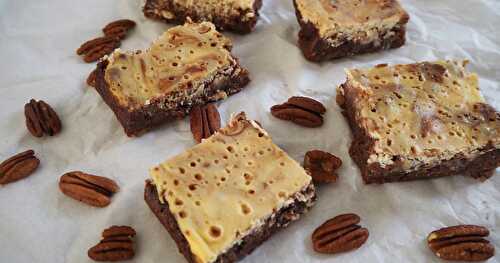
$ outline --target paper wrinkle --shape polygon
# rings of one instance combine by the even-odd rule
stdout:
[[[311,212],[268,240],[242,262],[363,262],[441,262],[427,247],[425,240],[429,232],[442,227],[460,224],[476,224],[485,226],[491,230],[489,241],[500,251],[500,172],[484,183],[460,176],[426,181],[380,185],[364,185],[358,169],[347,153],[353,136],[335,101],[335,87],[345,81],[344,68],[369,67],[383,63],[412,63],[417,61],[443,59],[469,59],[468,70],[478,72],[483,95],[490,104],[500,110],[500,2],[495,0],[455,1],[403,0],[402,4],[411,16],[408,28],[406,45],[398,49],[317,64],[306,61],[296,44],[299,28],[291,0],[264,0],[256,31],[248,35],[225,34],[234,40],[233,53],[250,72],[251,81],[246,89],[218,104],[222,122],[227,123],[232,112],[246,111],[248,117],[258,120],[278,145],[297,161],[302,162],[305,152],[314,149],[329,151],[342,159],[338,183],[318,187],[318,202]],[[99,31],[106,23],[119,18],[134,19],[138,24],[121,46],[123,50],[143,49],[171,26],[144,18],[141,0],[75,1],[52,0],[48,3],[34,0],[21,1],[0,1],[0,120],[0,160],[5,159],[30,147],[42,161],[39,169],[29,178],[0,188],[0,262],[72,262],[92,262],[87,256],[87,250],[99,241],[102,230],[112,225],[130,225],[137,230],[137,254],[131,263],[187,262],[178,252],[176,245],[143,200],[144,181],[148,178],[148,169],[194,145],[188,118],[160,127],[137,138],[128,138],[113,113],[93,88],[86,87],[85,80],[95,64],[86,64],[74,52],[82,42],[103,34]],[[310,236],[314,229],[328,219],[343,213],[358,213],[362,219],[360,224],[370,230],[370,238],[359,250],[337,255],[321,255],[312,250]],[[75,170],[105,176],[117,181],[121,188],[107,208],[93,208],[64,196],[57,187],[61,174]],[[269,111],[270,106],[282,103],[294,95],[310,96],[323,102],[327,108],[323,128],[308,129],[274,118]],[[48,102],[62,118],[63,130],[55,137],[33,138],[25,128],[23,106],[32,98]],[[487,263],[500,263],[498,255]]]

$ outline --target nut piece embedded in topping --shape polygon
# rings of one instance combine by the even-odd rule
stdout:
[[[25,178],[32,174],[38,167],[40,162],[38,158],[34,154],[34,150],[29,150],[18,154],[4,161],[0,165],[0,184],[6,184]]]
[[[134,248],[134,238],[137,232],[132,228],[128,226],[113,226],[102,231],[102,239],[99,243],[88,250],[88,257],[96,261],[117,261],[128,260],[134,257],[135,253]]]
[[[481,226],[469,225],[458,225],[437,230],[430,233],[427,239],[429,247],[440,259],[460,261],[484,261],[494,256],[495,249],[489,241],[483,238],[489,235],[489,230]]]
[[[25,110],[26,124],[27,128],[32,135],[36,137],[41,137],[45,134],[52,136],[60,132],[61,128],[61,123],[59,118],[56,112],[52,109],[53,108],[42,100],[38,101],[31,99],[30,102],[25,105]]]
[[[59,180],[59,187],[64,194],[72,198],[90,205],[98,207],[104,207],[110,204],[112,195],[117,192],[118,192],[119,188],[115,181],[104,177],[88,174],[79,171],[75,171],[64,174]]]
[[[313,232],[312,237],[313,247],[316,252],[332,254],[335,253],[346,252],[360,247],[365,243],[368,238],[369,234],[368,230],[358,225],[360,218],[357,214],[344,214],[335,217],[327,221],[320,226]]]
[[[290,98],[287,102],[277,105],[271,107],[271,114],[276,117],[283,120],[291,121],[299,125],[307,127],[320,127],[323,123],[323,119],[322,115],[326,112],[326,108],[319,102],[311,98],[294,96]]]
[[[334,172],[342,165],[341,159],[329,153],[318,150],[314,150],[306,152],[304,159],[304,166],[305,170],[309,172],[314,182],[319,183],[329,183],[334,182],[338,179],[338,175]]]
[[[206,139],[220,129],[221,125],[220,116],[215,105],[213,104],[208,104],[204,106],[194,106],[190,114],[190,124],[192,133],[195,140],[199,143],[202,139]]]

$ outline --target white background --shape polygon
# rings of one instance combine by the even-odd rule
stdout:
[[[404,0],[403,5],[410,14],[406,45],[399,49],[319,64],[310,63],[304,59],[296,45],[298,28],[291,0],[265,0],[255,33],[243,36],[228,34],[234,41],[234,53],[250,71],[252,80],[245,90],[218,104],[222,120],[227,121],[231,113],[244,110],[252,118],[259,120],[278,144],[299,162],[307,150],[322,149],[340,156],[344,162],[338,183],[318,188],[319,199],[314,209],[299,221],[274,236],[243,261],[252,262],[440,262],[428,249],[424,240],[428,233],[437,228],[464,223],[484,225],[492,231],[490,239],[500,251],[500,174],[483,183],[460,176],[427,181],[378,185],[364,185],[356,168],[347,153],[352,137],[335,101],[335,87],[345,80],[344,67],[368,67],[380,63],[405,63],[442,58],[464,58],[472,61],[468,69],[478,72],[482,89],[488,102],[500,109],[500,0]],[[108,22],[121,18],[129,18],[138,22],[138,26],[123,43],[124,50],[144,48],[170,26],[144,18],[141,0],[45,0],[0,1],[0,161],[32,147],[41,161],[39,169],[29,178],[0,188],[0,262],[10,263],[39,262],[91,262],[86,255],[87,249],[99,242],[101,230],[115,224],[132,225],[137,231],[137,254],[133,262],[185,262],[168,234],[143,201],[144,180],[148,177],[148,168],[194,145],[187,119],[163,126],[138,138],[127,138],[112,112],[94,90],[85,86],[85,79],[95,65],[85,63],[74,53],[80,44],[101,34],[100,29]],[[358,213],[371,234],[366,244],[357,251],[336,255],[319,255],[311,249],[310,235],[316,226],[336,215],[349,212]],[[58,189],[58,179],[64,172],[78,170],[114,178],[122,188],[107,208],[94,208],[64,196]],[[307,129],[273,118],[269,112],[270,106],[284,101],[292,95],[310,96],[323,102],[328,107],[323,128]],[[24,124],[23,105],[32,98],[43,99],[54,107],[62,119],[63,131],[55,137],[35,138],[28,133]],[[499,256],[488,263],[500,262]]]

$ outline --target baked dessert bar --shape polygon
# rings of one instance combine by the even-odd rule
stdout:
[[[274,233],[296,220],[312,206],[316,198],[315,190],[310,177],[301,166],[273,143],[267,133],[254,121],[247,120],[245,114],[241,113],[232,118],[229,125],[199,144],[151,169],[150,174],[153,179],[146,182],[145,199],[151,209],[168,231],[177,244],[180,251],[190,263],[234,262],[246,256]]]
[[[198,0],[194,1],[178,0],[146,0],[143,10],[146,17],[161,20],[166,22],[183,23],[188,17],[195,21],[209,21],[213,23],[221,30],[228,30],[240,33],[248,33],[252,31],[256,24],[259,15],[258,11],[262,5],[262,0]]]
[[[343,109],[354,136],[350,151],[350,155],[360,168],[365,183],[380,183],[420,179],[461,174],[484,180],[492,176],[495,170],[500,164],[500,115],[494,108],[488,105],[480,94],[477,75],[464,70],[468,61],[437,61],[394,66],[380,65],[370,69],[355,69],[347,70],[347,81],[338,88],[337,100]]]
[[[301,28],[299,32],[299,46],[306,58],[312,61],[321,61],[349,56],[356,54],[368,53],[402,46],[405,42],[406,25],[410,17],[401,6],[397,0],[294,0],[297,18]]]
[[[129,136],[137,135],[153,126],[183,117],[189,113],[192,107],[223,99],[230,95],[239,91],[249,82],[248,71],[240,66],[238,60],[230,54],[232,45],[231,41],[215,30],[214,24],[208,22],[196,23],[188,21],[184,25],[171,28],[162,35],[145,51],[127,52],[116,50],[97,65],[96,78],[96,89],[113,111]]]

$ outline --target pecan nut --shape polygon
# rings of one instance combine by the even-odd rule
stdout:
[[[282,104],[271,106],[271,114],[276,117],[283,120],[291,121],[299,125],[307,127],[320,127],[323,123],[323,119],[322,115],[326,112],[326,108],[319,102],[313,99],[305,97],[301,97],[295,96],[296,97],[291,97],[288,101]]]
[[[105,44],[96,46],[91,49],[84,55],[83,60],[88,63],[90,63],[98,60],[104,56],[109,54],[111,53],[122,44],[121,43],[120,41],[116,41],[118,42],[112,42]]]
[[[462,261],[484,261],[494,256],[495,249],[489,241],[483,238],[489,236],[489,230],[482,226],[468,225],[460,225],[456,226],[448,227],[431,232],[427,239],[429,247],[440,259]]]
[[[83,56],[84,61],[88,63],[96,61],[102,57],[111,53],[116,48],[120,46],[121,42],[119,36],[110,35],[112,36],[106,36],[93,39],[86,42],[80,46],[77,50],[77,54]]]
[[[97,73],[95,68],[89,75],[86,80],[87,85],[93,87],[97,86],[96,85],[96,75]]]
[[[102,30],[106,37],[107,36],[115,36],[121,39],[125,37],[129,30],[130,30],[136,26],[136,24],[134,21],[127,19],[120,19],[122,20],[118,20],[108,23]]]
[[[4,161],[0,165],[0,184],[7,184],[24,178],[30,176],[38,167],[40,162],[38,158],[34,154],[34,150],[29,150],[24,152],[17,154]]]
[[[100,242],[96,245],[92,247],[88,250],[88,256],[95,261],[118,261],[127,260],[133,258],[135,254],[134,245],[134,238],[137,232],[132,228],[128,226],[113,226],[102,231],[102,238]]]
[[[31,99],[30,102],[25,105],[25,110],[26,124],[27,128],[33,136],[37,137],[41,137],[45,134],[52,136],[60,132],[62,126],[59,118],[56,112],[52,109],[53,108],[42,100],[38,101]]]
[[[112,36],[106,36],[104,37],[100,37],[87,41],[84,43],[78,48],[76,53],[79,55],[83,55],[85,54],[97,46],[99,46],[115,42],[119,42],[119,38]]]
[[[60,178],[59,185],[60,190],[66,195],[72,198],[90,205],[98,207],[104,207],[110,204],[112,195],[117,192],[118,192],[119,188],[115,181],[104,177],[88,174],[78,171],[73,171],[65,174]]]
[[[204,106],[194,106],[190,114],[190,125],[191,129],[194,139],[198,142],[209,137],[221,128],[221,123],[220,116],[215,105],[213,104],[208,104]]]
[[[318,150],[314,150],[306,152],[304,159],[304,167],[310,174],[314,182],[321,183],[327,183],[334,182],[338,179],[338,175],[334,172],[342,165],[341,159],[327,152],[322,151]]]
[[[313,246],[314,250],[320,253],[326,253],[330,254],[344,252],[359,248],[365,243],[368,238],[369,234],[368,230],[358,225],[360,221],[360,217],[354,214],[343,214],[326,221],[313,232],[312,237]]]

